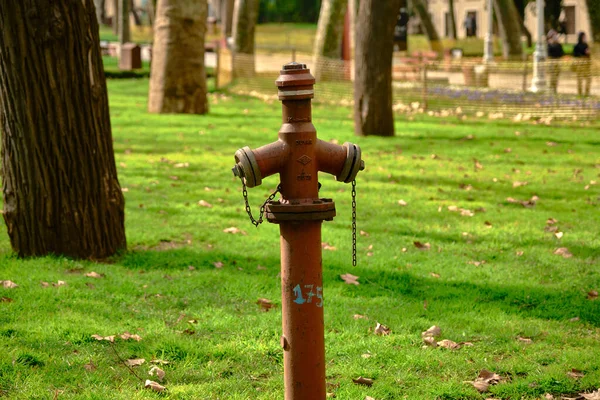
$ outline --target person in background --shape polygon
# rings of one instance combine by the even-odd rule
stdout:
[[[575,59],[574,67],[577,77],[577,81],[578,95],[582,95],[589,96],[592,78],[591,73],[591,58],[590,49],[587,43],[585,32],[580,32],[578,36],[578,41],[573,50],[573,55]],[[585,83],[585,93],[583,90],[583,83]]]
[[[560,59],[564,54],[564,52],[561,44],[559,41],[558,33],[554,30],[550,30],[547,35],[547,39],[548,43],[547,45],[548,57],[548,66],[550,78],[550,89],[553,93],[557,93],[558,81],[560,73]]]

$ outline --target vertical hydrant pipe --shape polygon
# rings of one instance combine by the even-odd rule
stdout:
[[[315,80],[306,65],[293,62],[284,66],[276,82],[279,89],[279,98],[282,102],[282,124],[277,141],[253,150],[246,146],[235,153],[236,164],[233,170],[234,174],[242,178],[248,187],[260,185],[264,177],[279,173],[281,200],[266,203],[266,215],[268,222],[280,224],[281,258],[282,309],[283,334],[281,340],[284,356],[285,400],[326,400],[323,294],[321,227],[323,220],[332,220],[335,215],[335,205],[332,200],[318,197],[319,186],[318,175],[320,171],[335,175],[338,181],[349,183],[354,180],[358,172],[364,168],[360,148],[352,143],[346,143],[342,146],[318,140],[315,128],[312,123],[311,102]]]

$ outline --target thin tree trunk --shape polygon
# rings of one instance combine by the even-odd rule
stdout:
[[[521,31],[522,35],[526,36],[527,40],[527,47],[532,47],[533,42],[532,40],[532,36],[530,32],[524,23],[523,19],[519,14],[519,22],[521,29]]]
[[[113,33],[116,35],[120,34],[119,33],[119,22],[118,24],[119,16],[119,8],[120,8],[119,4],[122,0],[112,0],[113,4],[113,8],[112,23]]]
[[[234,39],[233,51],[234,55],[233,66],[233,71],[234,77],[245,77],[254,76],[255,72],[255,28],[258,18],[259,0],[235,0],[235,4],[233,18],[233,30],[232,35]]]
[[[48,0],[22,0],[18,1],[0,1],[0,125],[2,133],[2,173],[4,208],[3,214],[13,250],[20,256],[37,256],[55,254],[87,259],[103,259],[126,247],[124,224],[124,200],[118,180],[114,157],[106,87],[99,43],[99,34],[93,0],[62,2]]]
[[[207,0],[158,0],[154,29],[153,52],[149,96],[149,113],[180,113],[203,114],[208,112],[207,92],[204,59],[204,39],[206,30],[207,8]]]
[[[97,20],[99,25],[104,23],[105,17],[105,0],[94,0],[95,9],[96,13]]]
[[[122,45],[130,41],[129,15],[129,0],[120,0],[119,3],[118,15],[119,33],[119,43]]]
[[[448,0],[449,8],[450,23],[449,32],[451,39],[456,40],[457,38],[457,30],[455,14],[454,0]]]
[[[131,15],[133,16],[134,20],[134,24],[137,26],[141,26],[142,24],[141,18],[138,12],[135,8],[134,0],[130,0],[129,6]]]
[[[359,28],[356,30],[355,51],[354,109],[355,131],[357,135],[394,136],[394,121],[392,107],[392,61],[394,30],[401,0],[361,0],[356,23]]]
[[[343,69],[343,62],[334,62],[341,59],[341,46],[344,23],[344,19],[348,5],[348,0],[322,0],[315,42],[313,60],[312,72],[317,81],[336,77],[343,78],[343,70],[339,70],[341,65]]]
[[[427,8],[427,4],[422,0],[413,0],[413,7],[415,11],[419,16],[422,25],[424,29],[429,40],[430,46],[432,50],[439,52],[443,52],[443,45],[440,39],[440,37],[432,21],[429,13]]]
[[[519,20],[519,15],[513,0],[494,0],[494,9],[496,13],[498,23],[501,37],[503,42],[503,54],[505,59],[513,58],[516,59],[521,59],[523,50],[520,40],[521,32],[522,32]]]
[[[148,0],[147,3],[147,10],[149,21],[150,26],[152,27],[154,26],[155,14],[155,5],[154,0]]]
[[[226,38],[230,37],[232,35],[232,31],[234,8],[234,0],[222,0],[223,2],[221,9],[221,23],[223,36]]]
[[[594,42],[599,43],[600,41],[600,7],[597,0],[587,0],[587,10],[588,10],[591,33]]]

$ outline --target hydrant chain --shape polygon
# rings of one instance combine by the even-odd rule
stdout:
[[[262,223],[266,205],[276,197],[277,193],[279,193],[281,189],[281,185],[278,185],[276,189],[265,201],[261,206],[259,210],[259,217],[257,221],[252,214],[248,199],[248,194],[246,184],[242,178],[242,193],[244,198],[245,204],[245,209],[250,219],[252,224],[257,227]]]

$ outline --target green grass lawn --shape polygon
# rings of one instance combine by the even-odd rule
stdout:
[[[358,177],[359,265],[351,267],[350,188],[323,174],[321,195],[335,199],[339,216],[323,225],[323,240],[337,249],[323,254],[325,306],[327,380],[338,399],[540,399],[546,393],[570,395],[600,387],[600,301],[587,293],[600,289],[600,191],[600,163],[598,129],[579,124],[552,126],[416,116],[414,122],[398,115],[395,138],[355,138],[350,108],[316,105],[313,120],[322,140],[354,141],[362,147],[367,167]],[[21,260],[12,255],[4,224],[0,230],[0,280],[12,280],[19,288],[0,288],[0,397],[8,399],[283,399],[282,351],[279,346],[281,307],[262,313],[255,301],[263,297],[280,304],[278,227],[266,223],[256,230],[245,215],[240,184],[230,172],[235,150],[246,145],[253,147],[275,140],[280,123],[280,104],[216,93],[211,94],[211,113],[206,116],[146,114],[147,79],[108,81],[117,166],[126,201],[128,252],[104,264],[55,257]],[[442,329],[441,339],[473,343],[457,350],[424,347],[420,334],[434,324]],[[154,359],[164,360],[166,394],[142,388]],[[504,379],[481,395],[469,384],[483,368],[497,373]],[[274,176],[250,191],[250,202],[257,207],[279,182]],[[116,339],[114,345],[92,338],[127,333],[141,335],[142,341]],[[345,284],[339,277],[347,272],[359,276],[359,286]],[[388,337],[372,333],[377,321],[392,329]],[[146,359],[133,373],[120,360]],[[359,376],[375,379],[371,388],[351,383]],[[523,201],[539,197],[532,208],[513,203],[507,198]],[[563,246],[573,255],[567,258],[552,253]],[[243,229],[247,235],[222,232],[231,226]],[[415,242],[430,243],[430,250],[417,250]],[[582,377],[569,377],[572,368],[581,371]],[[211,208],[198,206],[200,199],[211,204]],[[101,278],[85,276],[94,270]]]

